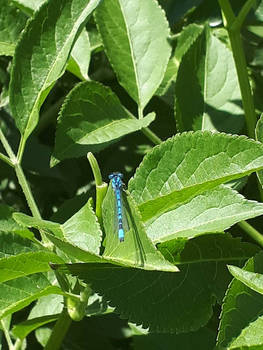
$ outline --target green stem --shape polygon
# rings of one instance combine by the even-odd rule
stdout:
[[[9,331],[5,326],[4,322],[1,319],[0,323],[1,321],[1,327],[5,336],[8,346],[10,350],[13,350],[13,346],[14,347],[10,336]]]
[[[45,350],[59,350],[63,341],[64,337],[65,337],[70,326],[72,321],[72,319],[70,318],[66,309],[64,309],[60,315],[53,329],[50,337],[44,349]]]
[[[247,0],[245,4],[244,4],[237,17],[236,20],[235,26],[237,26],[239,30],[240,29],[247,15],[251,9],[254,4],[255,4],[255,0]]]
[[[96,186],[98,186],[102,185],[102,178],[99,166],[97,161],[93,154],[90,151],[87,155],[87,157],[89,161],[90,165],[92,169],[93,175],[95,180]]]
[[[256,117],[253,99],[251,89],[249,82],[246,61],[243,47],[240,34],[241,20],[244,20],[244,16],[247,12],[251,4],[251,0],[248,0],[246,4],[243,8],[241,13],[237,19],[234,15],[228,0],[219,0],[220,5],[223,13],[224,21],[226,28],[228,32],[233,54],[242,98],[242,102],[245,114],[245,118],[249,137],[254,138],[255,136]]]
[[[242,221],[237,224],[254,240],[262,247],[263,247],[263,235],[254,228],[249,224],[245,221]]]
[[[2,143],[4,148],[10,159],[9,160],[14,168],[18,179],[18,181],[22,189],[28,204],[33,216],[37,218],[41,218],[39,211],[34,199],[30,188],[28,183],[26,179],[22,168],[19,161],[13,152],[10,146],[1,129],[0,130],[0,140]],[[24,142],[20,142],[20,146],[22,143]]]
[[[96,186],[96,215],[100,224],[101,226],[102,224],[102,203],[106,194],[108,186],[106,183],[102,183],[104,184],[100,186]]]
[[[26,140],[22,135],[20,141],[20,142],[17,155],[18,163],[21,163],[23,154],[24,154],[24,150],[26,142]]]
[[[29,207],[34,217],[37,218],[41,219],[41,217],[40,213],[36,204],[30,188],[28,183],[25,177],[24,173],[20,164],[18,163],[16,164],[15,165],[15,170],[18,180],[19,183],[23,191]]]
[[[248,136],[252,138],[256,138],[255,137],[256,117],[254,103],[248,77],[246,62],[241,40],[240,33],[236,32],[229,32],[229,35],[236,67],[239,83],[242,99],[243,106],[245,114],[246,124],[247,126]]]
[[[6,152],[9,157],[12,164],[15,164],[17,160],[16,161],[16,157],[12,150],[10,146],[1,129],[0,130],[0,140]]]
[[[145,136],[153,142],[153,144],[158,145],[162,143],[162,140],[154,133],[147,127],[145,128],[143,128],[142,131]]]
[[[9,165],[9,166],[14,167],[14,165],[8,157],[1,153],[0,154],[0,159],[2,160]]]
[[[9,334],[9,332],[4,325],[4,324],[1,320],[1,326],[5,336],[6,340],[7,343],[10,350],[13,350],[14,346],[12,342],[11,338]]]
[[[91,166],[96,185],[96,210],[95,210],[99,223],[102,224],[102,203],[107,191],[107,187],[108,187],[107,183],[103,182],[99,166],[97,161],[93,154],[90,151],[87,155],[87,157]]]
[[[23,344],[23,340],[19,339],[17,339],[13,348],[13,350],[20,350],[21,349]]]
[[[138,106],[138,118],[141,119],[143,118],[143,110],[139,104]]]

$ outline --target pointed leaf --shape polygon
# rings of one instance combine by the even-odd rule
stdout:
[[[59,316],[59,314],[55,315],[49,315],[40,317],[33,319],[27,320],[18,324],[13,327],[12,332],[15,336],[21,339],[24,339],[29,334],[36,329],[44,325],[57,320]]]
[[[116,141],[121,137],[146,127],[154,120],[154,112],[140,120],[135,118],[123,107],[115,94],[108,88],[99,83],[89,81],[77,85],[69,94],[62,108],[58,122],[54,155],[52,165],[63,159],[82,156],[86,154],[90,151],[94,152],[102,149],[109,145],[112,141]]]
[[[263,335],[261,331],[260,330],[262,329],[263,325],[263,318],[262,316],[257,318],[253,323],[253,321],[247,326],[249,327],[244,328],[240,334],[236,337],[228,348],[230,350],[244,350],[242,349],[260,350],[263,346]]]
[[[176,60],[181,61],[183,57],[188,51],[197,39],[202,35],[204,28],[204,27],[193,23],[183,28],[183,29],[180,34],[176,47],[174,57],[175,55]]]
[[[263,294],[263,274],[262,274],[246,271],[238,267],[229,265],[228,268],[231,274],[237,279],[243,283],[248,287],[261,294]]]
[[[1,8],[0,15],[0,55],[4,55],[13,56],[15,49],[19,36],[25,25],[27,19],[25,15],[16,9],[12,3],[5,0],[0,0],[0,10]]]
[[[50,261],[59,263],[63,263],[62,259],[52,252],[44,249],[38,245],[28,240],[16,235],[10,233],[6,233],[0,232],[0,282],[4,282],[20,277],[30,275],[35,273],[49,271],[50,269],[48,264]]]
[[[197,237],[193,239],[178,239],[171,242],[166,242],[159,245],[158,247],[164,256],[174,264],[178,265],[187,264],[192,264],[217,261],[229,260],[236,261],[245,260],[254,255],[260,250],[255,244],[241,242],[240,238],[233,238],[228,234],[221,233],[223,234],[212,234],[210,235]]]
[[[91,204],[90,199],[81,209],[61,226],[63,233],[64,238],[68,241],[85,250],[95,253],[99,253],[100,246],[102,234],[97,218],[93,210]]]
[[[241,220],[246,220],[263,214],[263,204],[255,201],[246,200],[242,195],[228,187],[222,185],[212,190],[207,191],[193,198],[193,199],[173,210],[168,211],[152,221],[147,227],[147,234],[155,244],[180,237],[185,237],[192,238],[197,235],[214,232],[222,232]]]
[[[34,218],[21,213],[17,213],[13,214],[14,219],[19,223],[27,227],[32,227],[49,232],[53,232],[57,237],[64,238],[79,247],[91,252],[95,253],[99,253],[101,238],[102,234],[96,217],[91,206],[90,200],[83,207],[68,220],[62,225],[57,223],[45,220],[39,219]]]
[[[132,339],[132,344],[134,345],[134,349],[139,350],[172,350],[174,349],[193,350],[193,343],[195,349],[209,350],[213,349],[214,344],[216,335],[214,331],[207,327],[205,327],[195,332],[192,332],[180,334],[155,334],[151,333],[145,334],[139,333],[138,331],[134,332]]]
[[[4,259],[0,259],[0,267],[1,271],[0,278],[0,282],[3,282],[7,281],[12,280],[19,277],[30,275],[40,272],[45,272],[50,270],[49,263],[50,261],[60,263],[64,261],[55,254],[51,252],[44,251],[40,251],[36,252],[20,254]]]
[[[248,327],[250,323],[262,316],[263,308],[263,296],[248,287],[240,281],[235,278],[230,285],[226,294],[221,314],[221,319],[218,336],[218,344],[219,348],[227,347],[231,349],[231,345],[244,329]],[[254,257],[250,259],[245,266],[243,270],[263,274],[263,253],[261,252]]]
[[[113,265],[104,266],[100,264],[76,264],[56,265],[59,271],[73,274],[91,285],[94,291],[104,296],[121,316],[137,324],[142,324],[144,328],[149,327],[151,332],[176,332],[176,333],[193,331],[198,329],[206,323],[212,315],[212,309],[217,299],[220,303],[230,279],[230,275],[227,270],[225,263],[235,260],[243,261],[256,252],[257,247],[222,235],[218,235],[216,240],[211,236],[197,238],[183,248],[179,241],[179,255],[173,255],[177,262],[181,262],[180,272],[175,273],[169,272],[147,271],[139,269],[118,267]],[[219,243],[222,236],[222,244]]]
[[[158,146],[148,153],[137,170],[134,177],[129,183],[129,190],[136,201],[142,216],[144,222],[167,211],[175,208],[203,192],[234,179],[243,177],[255,171],[260,170],[263,166],[263,145],[253,140],[248,139],[243,136],[234,136],[221,133],[199,132],[190,132],[177,135]]]
[[[12,3],[13,1],[16,5],[16,6],[20,8],[25,12],[30,15],[32,15],[34,11],[38,10],[40,7],[46,0],[13,0]]]
[[[90,60],[91,51],[89,39],[89,36],[85,28],[84,28],[73,47],[71,54],[71,57],[68,62],[67,66],[67,70],[71,72],[82,80],[87,80],[88,78],[88,72]]]
[[[104,44],[105,50],[120,83],[137,103],[142,110],[155,92],[162,80],[166,69],[171,50],[168,40],[169,31],[167,21],[162,10],[156,0],[135,0],[131,1],[127,0],[107,0],[102,3],[95,13],[96,22]]]
[[[263,143],[263,114],[262,114],[259,119],[256,125],[255,136],[256,136],[256,140],[262,143]],[[260,183],[263,188],[263,172],[262,170],[258,172],[257,171],[257,175]]]
[[[99,263],[101,264],[110,263],[110,262],[100,256],[90,252],[84,250],[71,243],[67,242],[66,240],[62,240],[55,236],[50,234],[46,234],[49,240],[58,248],[68,256],[70,257],[74,257],[76,259],[80,261],[92,263]]]
[[[177,124],[180,131],[191,130],[203,130],[222,131],[236,133],[240,131],[244,124],[243,111],[241,107],[241,99],[234,61],[230,50],[218,39],[212,35],[208,27],[205,27],[203,34],[199,36],[192,46],[183,57],[178,71],[176,83],[176,108],[175,106]]]
[[[45,295],[52,294],[63,294],[60,288],[55,286],[52,286],[45,276],[42,274],[35,274],[30,276],[18,278],[11,281],[8,281],[0,284],[0,319],[10,314],[22,309],[28,305],[33,301]]]
[[[175,83],[178,71],[180,61],[184,55],[189,49],[190,47],[195,41],[203,31],[203,27],[199,26],[195,24],[190,24],[182,30],[178,38],[174,54],[170,59],[168,63],[167,68],[163,80],[156,93],[158,95],[164,95],[173,82]],[[172,106],[174,106],[174,95],[173,97]]]
[[[26,229],[15,221],[12,216],[14,209],[10,207],[3,204],[0,204],[0,231],[7,232],[11,232],[16,233],[23,237],[33,240],[35,239],[33,233]]]
[[[17,126],[24,138],[25,141],[37,124],[39,110],[48,93],[56,81],[64,72],[69,54],[78,35],[85,24],[89,16],[101,0],[90,0],[87,4],[87,0],[60,0],[47,2],[34,14],[32,20],[30,20],[16,48],[13,65],[10,86],[10,103]]]
[[[60,237],[63,237],[63,233],[62,233],[60,225],[57,223],[29,216],[25,214],[21,213],[14,213],[13,216],[14,220],[19,224],[25,227],[33,228],[31,227],[33,227],[39,230],[43,230],[48,232],[50,231],[54,233],[56,235]]]
[[[0,258],[1,260],[17,254],[25,253],[30,253],[34,251],[38,251],[40,246],[33,243],[29,240],[21,237],[12,233],[0,232]]]
[[[116,231],[115,220],[114,214],[115,214],[115,196],[111,185],[110,185],[103,203],[103,219],[106,235],[106,242],[103,257],[111,259],[124,265],[138,267],[148,270],[171,271],[178,271],[177,268],[165,260],[149,239],[146,234],[144,227],[141,221],[141,217],[131,196],[127,194],[127,208],[126,208],[130,231],[125,232],[124,242],[119,242],[118,235]]]

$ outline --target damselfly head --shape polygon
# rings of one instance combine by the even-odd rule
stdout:
[[[109,177],[110,180],[114,178],[118,178],[122,179],[123,178],[123,174],[119,172],[114,172],[110,174]]]

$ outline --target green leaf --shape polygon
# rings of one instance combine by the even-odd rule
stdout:
[[[244,350],[242,349],[260,350],[263,346],[263,335],[261,331],[260,330],[262,329],[263,325],[263,318],[262,316],[257,318],[253,323],[253,321],[245,328],[242,331],[232,342],[230,346],[226,349],[233,350]]]
[[[50,231],[56,235],[56,236],[63,237],[63,234],[61,230],[60,224],[53,222],[29,216],[25,214],[21,213],[14,213],[13,216],[14,220],[21,225],[25,227],[34,228],[38,229],[39,230],[43,230],[48,232]]]
[[[167,211],[175,208],[196,196],[223,183],[246,176],[255,171],[260,170],[263,166],[263,146],[257,142],[242,136],[234,136],[221,133],[199,132],[194,133],[190,132],[176,135],[161,144],[148,153],[137,170],[134,177],[129,183],[129,190],[137,203],[144,222]]]
[[[263,296],[248,287],[240,281],[234,278],[226,294],[221,314],[221,319],[218,336],[218,345],[220,349],[224,347],[231,349],[236,337],[237,338],[251,323],[251,331],[255,326],[250,322],[256,322],[257,319],[261,318],[263,310]],[[243,270],[263,274],[263,253],[261,252],[254,257],[250,259],[245,266]]]
[[[16,278],[25,276],[40,272],[50,271],[50,268],[48,264],[50,261],[59,263],[63,263],[62,259],[52,252],[44,249],[38,245],[16,235],[9,233],[10,234],[0,232],[0,268],[1,272],[0,277],[0,282],[8,281]]]
[[[206,323],[212,315],[213,306],[216,301],[221,302],[226,288],[231,278],[225,264],[230,261],[243,261],[253,254],[258,251],[257,247],[246,243],[240,243],[240,240],[219,235],[217,239],[211,236],[196,238],[182,249],[182,245],[179,241],[179,254],[173,256],[180,264],[180,272],[175,273],[169,272],[147,271],[139,269],[118,267],[113,265],[104,266],[100,264],[76,264],[56,265],[59,271],[73,274],[91,285],[94,291],[104,296],[121,316],[137,324],[142,324],[144,328],[150,327],[150,332],[173,332],[177,333],[197,330]]]
[[[20,277],[40,272],[45,272],[51,270],[48,264],[50,261],[60,263],[64,261],[55,254],[51,252],[45,251],[38,251],[40,252],[35,252],[20,254],[4,259],[0,259],[0,270],[1,268],[0,282],[4,282]]]
[[[8,233],[0,232],[0,260],[3,261],[11,256],[11,257],[16,255],[17,254],[26,254],[39,251],[39,245],[33,243],[29,240],[21,237],[18,235],[12,233]]]
[[[145,334],[138,334],[138,332],[133,335],[132,340],[133,348],[136,350],[172,350],[176,349],[181,350],[193,350],[193,345],[195,349],[209,350],[213,349],[215,343],[215,339],[216,335],[214,331],[207,327],[206,327],[194,332],[179,334],[155,334],[151,333]]]
[[[262,143],[263,143],[263,115],[262,113],[258,121],[257,122],[255,132],[256,140]],[[258,172],[257,171],[257,175],[260,183],[263,188],[263,172],[262,170]]]
[[[60,314],[63,310],[64,307],[63,302],[63,297],[64,296],[56,294],[58,295],[49,295],[42,297],[39,299],[37,301],[30,311],[28,318],[29,319],[35,319],[44,316],[49,316],[57,314]]]
[[[91,51],[89,39],[89,36],[85,28],[84,28],[73,47],[70,58],[67,65],[67,70],[71,72],[82,80],[87,80],[88,78],[88,72],[90,60]]]
[[[102,258],[102,257],[91,252],[86,251],[65,240],[61,240],[61,239],[50,234],[46,234],[49,240],[58,248],[68,256],[70,257],[74,257],[76,259],[80,261],[92,263],[98,263],[102,264],[105,263],[109,263],[107,260]]]
[[[118,78],[119,82],[136,102],[142,110],[151,98],[163,79],[171,50],[168,40],[169,32],[168,24],[163,12],[156,0],[146,0],[142,1],[138,0],[129,1],[123,0],[107,0],[102,3],[95,13],[95,17],[98,28],[102,38],[106,53]]]
[[[14,211],[14,209],[10,207],[3,204],[0,204],[0,231],[7,232],[12,232],[18,234],[23,237],[27,238],[34,241],[35,240],[34,235],[34,234],[17,223],[12,217],[12,215]]]
[[[0,55],[13,56],[15,49],[19,36],[25,25],[27,20],[26,16],[16,9],[13,4],[9,1],[4,0],[0,0],[0,10],[1,8],[0,15]]]
[[[205,236],[200,236],[193,239],[182,239],[180,238],[171,242],[167,242],[157,245],[162,254],[175,265],[189,264],[204,263],[210,261],[210,262],[217,261],[217,262],[230,260],[235,261],[245,260],[256,254],[260,250],[255,244],[241,242],[240,238],[233,238],[228,234],[221,233],[223,234],[212,234]]]
[[[97,218],[92,208],[90,199],[81,209],[61,226],[64,238],[69,242],[71,242],[82,249],[95,253],[99,253],[100,246],[102,234],[100,227],[98,223]]]
[[[184,28],[181,32],[179,38],[178,36],[177,44],[175,49],[175,53],[174,55],[177,61],[181,61],[183,57],[188,51],[199,37],[203,34],[204,27],[193,23]]]
[[[31,217],[21,213],[17,213],[13,214],[14,219],[21,224],[27,227],[34,227],[40,230],[49,231],[53,232],[57,237],[64,238],[78,247],[90,252],[95,253],[99,253],[101,239],[102,233],[98,224],[97,219],[92,208],[89,200],[81,209],[63,224],[59,224],[54,222],[38,219]]]
[[[139,267],[146,270],[173,271],[178,271],[177,268],[165,260],[152,243],[147,236],[137,208],[131,196],[127,194],[127,195],[123,200],[127,201],[126,209],[126,213],[130,230],[125,233],[124,242],[119,242],[118,235],[116,229],[115,215],[116,215],[115,207],[116,205],[114,191],[110,185],[103,203],[103,222],[106,234],[105,250],[103,254],[104,258],[112,259],[113,261],[118,262],[125,266],[133,267]]]
[[[98,151],[104,148],[121,137],[141,129],[148,126],[154,119],[155,114],[151,113],[143,119],[139,120],[132,116],[121,104],[116,95],[112,92],[110,88],[106,87],[101,84],[94,81],[95,82],[84,82],[77,85],[69,94],[61,110],[57,128],[54,155],[52,161],[52,166],[62,159],[82,156],[86,154],[90,151]]]
[[[90,0],[87,4],[87,0],[58,0],[44,3],[42,7],[34,14],[23,33],[20,41],[16,48],[14,59],[10,85],[10,103],[17,126],[23,136],[24,142],[37,125],[39,110],[42,104],[50,90],[56,81],[64,72],[67,60],[70,54],[72,48],[81,30],[84,26],[89,16],[101,0]]]
[[[11,281],[8,281],[0,284],[0,319],[10,314],[22,309],[28,305],[33,301],[43,296],[50,294],[63,294],[60,288],[51,285],[47,278],[43,274],[39,273],[30,276],[17,278]]]
[[[235,266],[233,266],[229,265],[228,268],[231,274],[237,279],[243,283],[248,287],[261,294],[263,294],[263,274],[257,273],[252,272],[244,270]]]
[[[67,70],[71,72],[82,80],[86,80],[89,76],[87,75],[90,59],[90,53],[91,49],[90,48],[89,37],[85,27],[77,39],[72,50],[67,66]],[[17,7],[21,8],[21,10],[25,12],[28,16],[32,16],[35,11],[39,9],[39,7],[47,0],[13,0]]]
[[[175,58],[174,55],[169,61],[164,76],[163,80],[156,92],[155,94],[159,96],[162,96],[167,93],[168,89],[171,87],[172,83],[175,83],[175,81],[178,69],[178,63]],[[174,103],[174,95],[173,97],[172,106]]]
[[[205,27],[204,31],[195,41],[192,46],[183,57],[178,71],[175,90],[176,100],[175,115],[177,122],[178,129],[181,131],[190,130],[199,130],[224,131],[230,133],[235,133],[240,132],[244,124],[243,111],[240,106],[241,100],[239,86],[234,62],[231,51],[218,39],[212,35],[208,27]]]
[[[40,317],[33,319],[27,320],[18,324],[13,327],[12,332],[15,336],[21,339],[23,339],[30,333],[36,329],[44,325],[57,320],[59,316],[59,314],[55,314],[57,315],[49,315]]]
[[[168,90],[172,83],[175,83],[178,71],[180,61],[185,54],[197,39],[202,32],[204,28],[195,24],[190,24],[182,30],[181,34],[178,38],[174,54],[169,61],[167,67],[163,80],[156,93],[158,95],[164,95]],[[174,95],[173,97],[172,107],[174,104]]]
[[[31,16],[33,13],[34,12],[39,9],[41,5],[43,5],[44,2],[46,2],[46,0],[12,0],[12,1],[16,6],[22,10],[27,14]]]
[[[222,185],[212,190],[207,191],[195,197],[191,200],[175,209],[167,212],[155,219],[147,225],[147,234],[155,244],[180,237],[185,237],[192,238],[203,233],[222,232],[241,220],[246,220],[263,214],[263,204],[253,201],[246,200],[242,195],[228,187]]]

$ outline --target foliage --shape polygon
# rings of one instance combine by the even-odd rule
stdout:
[[[262,239],[263,191],[263,126],[262,82],[263,4],[261,0],[217,1],[141,0],[0,0],[0,85],[1,89],[0,150],[0,349],[32,349],[171,349],[234,350],[262,348],[263,276]],[[106,179],[113,171],[123,172],[127,187],[122,192],[122,208],[125,231],[124,243],[118,240],[115,190]]]

